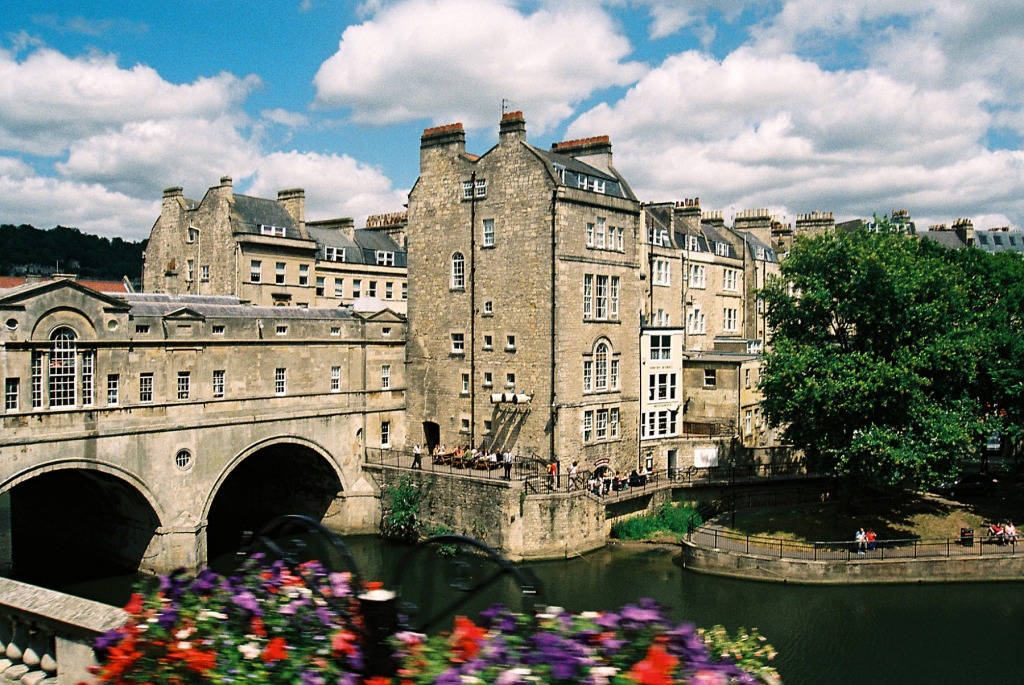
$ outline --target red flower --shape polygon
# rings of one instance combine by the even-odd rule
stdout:
[[[258,637],[265,637],[267,635],[264,624],[260,616],[253,616],[251,619],[251,632]]]
[[[674,681],[673,677],[679,659],[669,654],[660,644],[652,644],[649,648],[646,658],[634,665],[629,674],[630,678],[640,685],[671,685]]]
[[[133,593],[128,603],[124,609],[128,613],[134,615],[139,614],[143,607],[143,596],[139,593]]]
[[[353,643],[357,636],[351,632],[344,630],[337,630],[332,637],[332,649],[335,654],[353,654],[356,650]]]
[[[476,657],[480,649],[480,642],[486,633],[485,629],[477,626],[469,619],[463,616],[458,616],[455,620],[455,627],[451,637],[453,657],[452,662],[464,662],[469,661]]]
[[[282,637],[274,637],[268,644],[262,653],[263,660],[268,663],[274,661],[282,660],[287,657],[286,646],[286,640]]]
[[[392,680],[386,677],[376,676],[364,680],[364,685],[392,685]]]

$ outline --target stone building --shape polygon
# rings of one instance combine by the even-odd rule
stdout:
[[[739,213],[732,228],[726,227],[720,212],[701,212],[699,197],[678,202],[644,204],[643,208],[645,268],[644,313],[641,340],[640,450],[645,468],[667,469],[714,465],[724,458],[737,458],[739,448],[764,444],[757,386],[761,354],[766,337],[763,310],[756,306],[756,291],[778,267],[774,252],[761,239],[770,239],[770,219],[763,209]]]
[[[522,457],[557,458],[565,471],[574,460],[584,469],[633,467],[637,460],[639,345],[641,295],[639,202],[612,163],[611,142],[605,137],[557,143],[547,151],[527,143],[525,120],[519,111],[502,116],[498,144],[480,157],[467,152],[461,123],[424,130],[421,142],[419,177],[410,194],[408,234],[410,339],[407,350],[409,388],[408,433],[410,443],[482,446],[517,451]]]
[[[373,531],[379,515],[375,486],[362,472],[365,448],[384,448],[405,443],[405,320],[389,310],[366,314],[339,307],[314,308],[251,306],[232,296],[102,293],[72,281],[59,279],[0,290],[0,372],[5,400],[0,418],[0,504],[0,529],[14,532],[0,547],[0,566],[31,566],[40,573],[63,560],[118,559],[130,567],[156,571],[205,563],[209,554],[237,549],[241,527],[267,521],[274,514],[303,512],[339,531]]]
[[[244,302],[259,305],[325,306],[354,305],[366,310],[386,308],[404,313],[407,285],[402,213],[368,218],[372,228],[355,230],[352,219],[306,222],[303,189],[280,190],[277,201],[233,193],[232,179],[224,176],[219,185],[209,189],[201,202],[185,198],[180,186],[164,190],[161,214],[152,228],[144,258],[143,291],[157,293],[235,296]]]

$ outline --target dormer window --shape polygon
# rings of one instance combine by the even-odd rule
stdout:
[[[729,257],[729,247],[728,243],[717,241],[715,243],[715,252],[717,256],[722,256]]]
[[[324,258],[326,261],[337,262],[345,262],[345,248],[342,248],[334,246],[325,246],[324,251]]]
[[[280,237],[285,237],[286,233],[286,228],[283,226],[260,224],[259,227],[261,235],[264,235]]]
[[[394,266],[395,254],[393,251],[376,250],[376,264],[380,266]]]
[[[699,241],[697,236],[687,236],[687,250],[692,251],[699,251]]]
[[[195,227],[190,226],[187,230],[187,243],[191,244],[195,243],[198,239],[199,235],[199,229]]]

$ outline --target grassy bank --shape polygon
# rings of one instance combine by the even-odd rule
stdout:
[[[693,504],[681,504],[666,502],[655,513],[630,518],[614,523],[611,530],[612,537],[624,540],[652,540],[659,541],[667,537],[676,539],[687,532],[688,526],[692,521],[694,525],[700,525],[702,521]]]

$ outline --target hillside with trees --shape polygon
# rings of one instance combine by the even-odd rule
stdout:
[[[146,241],[130,242],[118,237],[111,239],[84,233],[78,229],[60,226],[47,230],[38,229],[28,225],[16,226],[5,224],[0,226],[0,275],[17,276],[29,274],[50,275],[54,273],[71,273],[83,278],[118,280],[126,276],[135,284],[141,279],[142,255]]]

